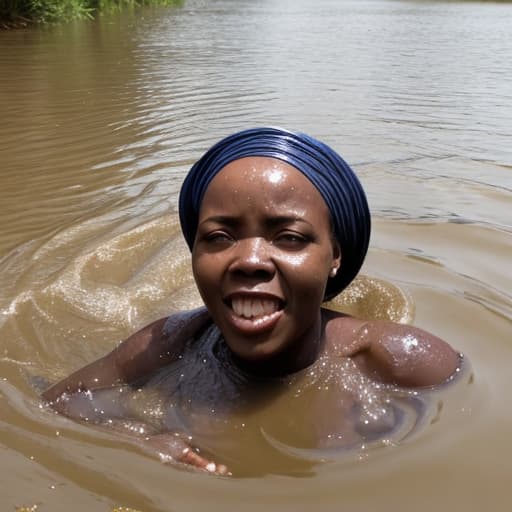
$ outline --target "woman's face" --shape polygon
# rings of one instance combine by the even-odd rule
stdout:
[[[320,194],[304,175],[290,165],[277,159],[264,157],[248,157],[231,162],[218,173],[207,188],[200,209],[198,227],[192,253],[193,272],[200,293],[214,321],[221,330],[230,349],[246,363],[262,362],[284,354],[291,366],[309,357],[307,351],[315,350],[321,331],[321,318],[320,309],[330,271],[340,265],[340,251],[332,236],[328,209]]]

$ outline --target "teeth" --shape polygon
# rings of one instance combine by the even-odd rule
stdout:
[[[256,317],[258,317],[262,315],[264,311],[262,303],[262,301],[251,301],[252,303],[252,315]]]
[[[250,318],[253,316],[252,313],[252,301],[248,301],[250,300],[246,301],[243,301],[243,311],[242,316],[247,317],[245,318]]]
[[[246,318],[256,318],[266,316],[276,312],[279,308],[279,301],[270,299],[256,299],[236,298],[232,300],[232,308],[236,315]]]

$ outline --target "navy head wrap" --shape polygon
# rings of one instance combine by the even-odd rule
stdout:
[[[305,134],[270,127],[244,130],[224,138],[209,149],[193,166],[183,182],[179,199],[179,213],[182,230],[188,246],[192,250],[198,225],[199,211],[202,200],[208,186],[217,173],[229,163],[240,158],[259,156],[276,158],[290,164],[306,176],[314,186],[318,189],[329,209],[335,237],[341,248],[341,265],[337,275],[328,280],[325,296],[326,300],[331,299],[345,288],[354,278],[362,266],[369,244],[371,223],[368,203],[363,189],[357,177],[350,167],[335,151],[325,144]]]

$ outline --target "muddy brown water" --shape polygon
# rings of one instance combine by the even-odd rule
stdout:
[[[0,32],[0,451],[0,497],[2,510],[36,506],[38,511],[108,511],[120,505],[144,511],[247,510],[305,511],[310,510],[508,510],[512,469],[511,337],[512,329],[512,5],[507,3],[326,0],[294,1],[187,1],[182,8],[144,10],[53,28]],[[358,290],[339,299],[342,307],[358,314],[410,321],[445,338],[471,360],[472,377],[437,394],[438,413],[406,439],[318,463],[302,478],[287,473],[218,478],[166,466],[144,455],[119,438],[57,416],[42,407],[30,376],[37,375],[53,381],[101,355],[138,327],[165,314],[199,304],[175,213],[178,188],[190,164],[215,140],[240,128],[272,124],[306,131],[332,144],[355,167],[367,189],[374,220],[371,245]],[[254,446],[239,446],[249,468]]]

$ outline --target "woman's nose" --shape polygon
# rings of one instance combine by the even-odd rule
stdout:
[[[275,272],[275,267],[271,257],[271,252],[268,242],[263,238],[246,238],[237,241],[235,252],[235,257],[230,267],[231,271],[245,274],[246,275],[270,278]]]

